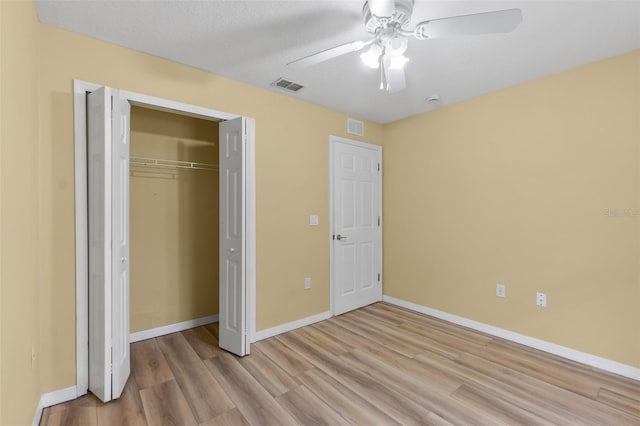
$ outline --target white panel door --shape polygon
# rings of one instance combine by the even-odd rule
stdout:
[[[382,300],[381,272],[381,174],[380,170],[381,150],[379,146],[349,141],[341,138],[332,138],[332,221],[333,225],[332,240],[332,273],[334,314],[337,315]]]
[[[246,278],[245,207],[246,188],[244,175],[246,160],[245,141],[247,124],[245,118],[238,118],[220,123],[219,130],[219,153],[220,211],[220,237],[219,322],[219,347],[240,356],[248,354],[249,347],[247,340],[245,301],[246,297]]]
[[[120,99],[118,91],[113,89],[112,134],[112,257],[112,366],[112,399],[119,398],[130,374],[129,314],[129,167],[130,105],[128,101]]]
[[[111,144],[111,100],[112,94],[110,88],[101,88],[87,96],[87,115],[88,137],[87,143],[88,169],[88,208],[89,244],[89,390],[101,400],[105,402],[111,400],[111,346],[112,328],[111,285],[112,281],[111,242],[112,231],[111,222],[111,175],[112,171]]]
[[[87,95],[88,157],[89,294],[89,390],[104,402],[119,397],[130,373],[129,332],[129,154],[129,123],[130,107],[128,102],[119,99],[118,91],[105,87]]]

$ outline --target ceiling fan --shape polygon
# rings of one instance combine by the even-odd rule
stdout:
[[[470,35],[512,32],[520,23],[522,19],[521,9],[510,9],[429,20],[418,23],[413,30],[406,28],[411,18],[415,0],[367,0],[363,7],[363,18],[367,32],[372,36],[371,40],[350,42],[292,61],[286,65],[292,69],[299,69],[314,65],[348,53],[360,51],[368,47],[360,56],[363,63],[372,68],[380,68],[380,89],[391,93],[403,90],[406,86],[404,67],[409,60],[405,55],[408,45],[408,39],[412,36],[419,40],[442,38]]]

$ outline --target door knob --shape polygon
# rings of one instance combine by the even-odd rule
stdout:
[[[236,252],[235,251],[235,248],[231,248],[228,250],[232,253]]]
[[[341,236],[339,233],[336,237],[336,238],[338,241],[345,240],[348,238],[345,236]]]

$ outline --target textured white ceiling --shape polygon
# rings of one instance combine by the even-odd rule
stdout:
[[[640,1],[501,1],[416,1],[412,23],[430,19],[517,7],[523,10],[523,22],[513,33],[440,40],[410,40],[407,54],[412,60],[406,65],[407,89],[393,95],[379,90],[379,71],[366,68],[354,53],[302,70],[289,70],[285,64],[300,57],[351,41],[368,39],[361,17],[363,1],[292,0],[288,1],[207,0],[139,1],[83,1],[37,0],[39,19],[46,23],[285,94],[290,94],[269,84],[280,76],[307,86],[291,96],[377,122],[386,123],[438,107],[424,102],[426,97],[437,93],[442,99],[439,105],[446,105],[635,49],[640,48]]]

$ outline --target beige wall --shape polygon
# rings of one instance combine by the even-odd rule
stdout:
[[[640,82],[640,50],[390,124],[384,128],[384,294],[632,365],[640,368],[639,204]],[[607,217],[605,209],[633,209],[634,217]],[[547,292],[548,308],[535,307],[535,292]],[[506,284],[507,299],[495,298],[496,283]]]
[[[366,141],[381,144],[384,136],[385,293],[394,296],[640,367],[638,266],[640,231],[636,217],[605,217],[605,208],[639,209],[639,61],[637,52],[509,89],[386,126],[366,123]],[[346,115],[66,31],[37,24],[33,3],[0,2],[1,39],[0,252],[1,308],[1,424],[30,424],[39,394],[75,385],[75,274],[73,120],[72,79],[79,79],[256,118],[257,127],[257,318],[259,330],[328,310],[328,135],[345,136]],[[535,291],[547,291],[550,307],[540,310],[532,304]],[[507,284],[507,300],[493,297],[496,282]],[[320,214],[320,227],[308,227],[308,214]],[[312,290],[302,289],[305,275],[313,278]],[[31,370],[31,345],[37,350],[36,368]]]
[[[130,254],[131,264],[130,331],[136,332],[211,315],[218,313],[218,171],[132,166],[130,182]],[[133,107],[131,117],[131,156],[214,164],[218,165],[218,122],[211,121],[149,109]]]
[[[42,291],[41,316],[44,329],[43,350],[48,355],[42,364],[43,393],[75,384],[75,328],[73,124],[72,79],[78,79],[256,118],[257,244],[257,326],[260,330],[329,310],[328,187],[328,135],[346,136],[346,115],[161,59],[45,25],[40,25],[41,56],[40,103],[41,109],[42,173],[49,178],[42,185],[41,209],[50,215],[41,239],[49,261],[43,265],[43,275],[49,278]],[[378,144],[382,142],[381,126],[367,122],[365,141]],[[308,214],[320,214],[320,227],[308,227]],[[313,289],[304,290],[305,276],[313,277]]]
[[[0,5],[1,32],[0,53],[1,60],[0,81],[1,90],[0,177],[0,204],[1,208],[0,229],[0,289],[1,293],[0,324],[1,331],[0,350],[1,425],[30,425],[40,396],[40,372],[38,358],[32,368],[31,358],[32,346],[36,351],[36,357],[44,356],[39,345],[39,325],[38,292],[42,277],[37,267],[40,259],[39,234],[41,215],[39,198],[40,154],[38,143],[38,53],[39,49],[38,28],[34,6],[32,2],[23,3],[2,1]]]
[[[2,187],[2,151],[1,147],[3,138],[2,128],[3,129],[2,123],[4,119],[2,105],[4,101],[2,88],[3,82],[2,76],[3,72],[3,56],[2,51],[3,27],[3,8],[0,3],[0,190]],[[2,312],[2,243],[2,198],[0,194],[0,375],[2,372],[3,367],[2,358],[3,346],[2,321],[3,317]],[[2,390],[3,386],[2,380],[0,378],[0,422],[2,422],[3,416],[3,412],[2,408],[3,402],[3,394]]]

